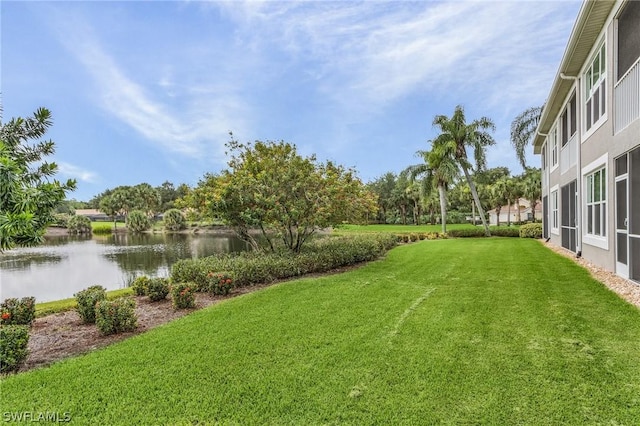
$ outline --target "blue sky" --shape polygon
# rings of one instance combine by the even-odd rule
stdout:
[[[282,140],[295,143],[301,152],[356,168],[364,181],[372,180],[388,171],[398,172],[417,161],[415,151],[428,148],[427,141],[437,136],[431,124],[435,114],[451,115],[456,104],[464,105],[468,120],[488,115],[496,124],[496,145],[488,150],[488,167],[507,166],[515,174],[522,172],[508,140],[511,119],[526,108],[544,103],[581,3],[577,1],[340,1],[114,2],[1,2],[1,71],[3,122],[14,116],[27,116],[41,106],[51,109],[55,123],[48,135],[56,144],[55,160],[60,167],[59,178],[77,178],[79,188],[69,197],[85,201],[108,188],[147,182],[155,186],[167,181],[195,185],[205,172],[218,172],[227,165],[224,146],[230,130],[239,141]],[[529,153],[529,163],[538,166],[539,160]]]

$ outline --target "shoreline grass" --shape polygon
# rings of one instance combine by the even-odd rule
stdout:
[[[2,409],[14,412],[36,411],[68,412],[79,424],[185,424],[206,423],[243,424],[435,424],[638,424],[640,419],[640,311],[591,278],[587,271],[530,239],[485,238],[425,241],[395,248],[384,258],[343,274],[285,282],[223,302],[112,346],[40,369],[2,379]]]

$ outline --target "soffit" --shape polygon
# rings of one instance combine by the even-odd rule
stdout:
[[[583,4],[575,23],[549,95],[544,107],[534,140],[534,153],[539,154],[545,138],[538,133],[547,134],[560,111],[566,98],[573,86],[574,81],[560,78],[560,74],[573,77],[577,76],[585,62],[594,44],[598,41],[598,37],[615,3],[611,0],[586,0]]]

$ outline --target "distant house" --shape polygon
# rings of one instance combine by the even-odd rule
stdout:
[[[499,217],[501,225],[506,224],[510,221],[512,223],[517,223],[519,221],[523,222],[537,220],[542,220],[542,203],[538,202],[535,207],[535,212],[532,212],[529,200],[522,198],[520,198],[517,202],[511,205],[510,209],[506,205],[501,207]],[[498,221],[497,209],[488,210],[490,225],[497,225]],[[518,209],[520,212],[520,216],[518,216]]]
[[[640,1],[625,0],[611,1],[585,0],[580,10],[542,112],[534,140],[534,152],[541,155],[543,207],[543,234],[553,244],[564,247],[592,263],[640,284]]]
[[[96,209],[78,209],[74,211],[76,215],[88,217],[92,221],[109,221],[113,219],[102,212]]]

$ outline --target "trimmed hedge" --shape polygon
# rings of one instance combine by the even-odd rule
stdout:
[[[165,300],[170,291],[169,280],[165,278],[151,278],[147,283],[146,294],[151,301],[155,302]]]
[[[94,285],[73,295],[77,301],[77,311],[84,323],[95,323],[96,319],[96,313],[95,309],[96,303],[106,299],[106,289],[99,285]]]
[[[463,229],[454,229],[447,232],[447,236],[454,238],[472,238],[485,237],[484,228],[480,227],[475,228]],[[519,228],[507,227],[496,227],[490,227],[491,236],[506,237],[520,237]]]
[[[536,239],[542,238],[542,223],[531,223],[529,224],[521,225],[519,235],[522,238],[538,238]]]
[[[365,235],[333,237],[319,239],[307,244],[299,254],[295,255],[287,252],[275,253],[245,252],[233,255],[227,254],[195,259],[180,260],[173,265],[171,277],[173,282],[192,282],[196,284],[198,291],[211,291],[211,274],[222,272],[232,277],[234,286],[244,286],[270,282],[279,279],[303,275],[309,273],[320,272],[375,259],[397,244],[397,237],[390,234],[369,234]]]
[[[30,327],[35,319],[35,297],[24,297],[20,299],[14,298],[5,299],[0,306],[1,315],[0,316],[0,324],[5,325],[25,325]]]

